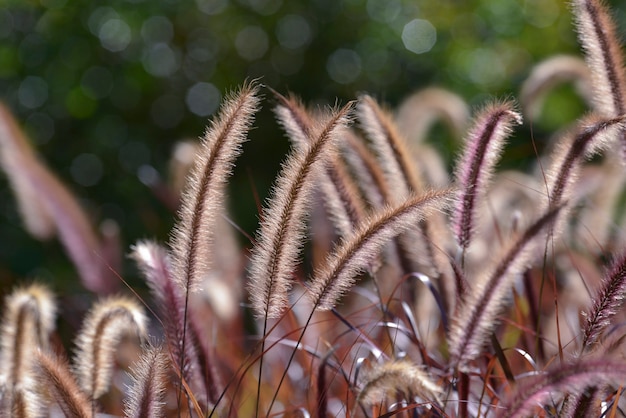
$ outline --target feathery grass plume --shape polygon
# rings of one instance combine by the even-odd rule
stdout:
[[[626,115],[611,119],[605,119],[594,116],[589,116],[581,121],[574,136],[568,136],[565,141],[557,145],[547,175],[548,205],[552,207],[560,205],[562,201],[569,199],[572,187],[578,176],[583,158],[601,150],[610,138],[618,131],[623,131],[625,127]]]
[[[99,257],[100,245],[92,224],[72,194],[49,170],[38,158],[14,119],[6,107],[0,104],[0,156],[2,165],[8,177],[19,204],[29,232],[39,239],[51,237],[54,231],[78,271],[84,285],[88,290],[102,294],[110,293],[118,287],[118,282],[112,281],[110,275],[104,274],[105,268]]]
[[[411,95],[401,103],[396,113],[396,122],[400,131],[409,141],[421,143],[426,139],[426,134],[436,120],[442,119],[451,129],[455,137],[459,138],[464,134],[470,115],[469,109],[465,101],[455,93],[437,87],[428,87]]]
[[[417,223],[436,211],[444,208],[453,196],[454,190],[444,190],[431,192],[419,195],[412,195],[401,203],[395,206],[382,209],[363,221],[351,236],[343,239],[324,264],[314,275],[309,287],[309,296],[316,308],[322,310],[332,309],[336,304],[339,298],[349,290],[354,284],[355,276],[367,267],[370,262],[375,258],[382,247],[392,238],[415,226]]]
[[[498,323],[497,318],[517,275],[522,273],[532,252],[537,246],[541,232],[549,227],[554,221],[561,207],[559,206],[552,209],[537,220],[507,246],[503,254],[488,274],[484,274],[478,282],[473,285],[460,307],[455,313],[451,329],[449,346],[453,365],[464,371],[468,362],[477,357],[489,336]]]
[[[385,173],[390,190],[390,203],[394,204],[399,202],[412,192],[420,192],[425,190],[425,185],[416,168],[405,139],[400,135],[390,114],[379,106],[379,105],[371,96],[364,95],[359,98],[357,110],[360,124],[370,141]],[[400,244],[405,250],[410,251],[409,258],[415,260],[428,275],[436,277],[441,275],[442,267],[438,265],[438,260],[435,247],[444,247],[438,241],[438,237],[434,235],[428,223],[422,222],[416,225],[417,230],[406,230],[406,237],[400,237],[398,242],[407,241],[413,245],[406,245]],[[403,268],[409,268],[407,272],[416,270],[404,262]],[[443,222],[435,216],[431,220],[435,222]]]
[[[35,373],[38,377],[38,392],[47,391],[57,403],[66,417],[81,418],[93,418],[92,404],[85,393],[81,389],[69,369],[69,366],[66,360],[56,357],[56,355],[38,350],[35,354]]]
[[[584,50],[586,60],[591,70],[592,81],[595,95],[594,96],[597,111],[604,117],[615,117],[626,114],[626,72],[624,66],[620,43],[611,17],[607,5],[601,0],[573,0],[572,3],[579,39]],[[626,138],[623,132],[620,136],[622,151],[626,153]]]
[[[612,266],[605,275],[601,287],[596,294],[593,305],[584,313],[585,321],[582,336],[582,348],[584,352],[597,341],[602,333],[610,324],[611,319],[614,317],[623,304],[626,296],[626,252],[613,262]]]
[[[165,248],[151,241],[140,241],[132,247],[131,257],[135,260],[147,282],[151,293],[156,303],[173,363],[186,382],[199,393],[206,393],[207,389],[202,374],[198,351],[198,347],[193,342],[192,336],[194,331],[193,327],[185,327],[185,300],[181,288],[171,279],[169,254]]]
[[[14,386],[10,395],[10,409],[5,411],[0,411],[0,416],[4,417],[19,418],[34,418],[46,416],[44,406],[42,403],[41,397],[30,389],[20,386]],[[32,388],[35,384],[31,383],[26,386]]]
[[[130,387],[129,396],[125,403],[125,416],[128,418],[141,418],[145,417],[156,418],[164,417],[165,393],[170,365],[167,352],[160,346],[150,346],[145,349],[140,358],[131,368],[133,381]]]
[[[396,129],[393,119],[387,112],[383,110],[373,98],[367,95],[363,95],[359,99],[357,107],[359,123],[365,133],[370,140],[375,151],[378,155],[381,165],[386,174],[394,199],[402,199],[412,191],[419,192],[423,190],[424,186],[411,160],[411,155],[407,148],[407,144]]]
[[[294,150],[285,163],[277,180],[267,207],[263,211],[263,220],[259,229],[256,245],[252,248],[249,286],[252,304],[255,312],[258,316],[278,317],[287,305],[288,292],[291,286],[290,280],[302,246],[307,208],[316,179],[335,149],[335,143],[340,132],[349,121],[348,116],[353,104],[349,103],[341,109],[333,114],[323,128],[317,129],[318,135],[308,146],[305,152]]]
[[[92,399],[96,399],[103,395],[109,388],[116,349],[118,344],[123,336],[129,334],[135,334],[142,338],[146,336],[147,319],[141,306],[131,299],[120,297],[113,297],[99,302],[89,311],[76,341],[75,364],[76,375],[81,386]]]
[[[18,209],[25,227],[32,236],[40,240],[51,239],[55,233],[55,224],[48,211],[38,195],[37,189],[21,171],[29,170],[30,166],[37,164],[37,157],[34,150],[8,109],[4,104],[0,103],[0,160],[8,181],[14,193]]]
[[[353,174],[359,187],[370,206],[374,208],[379,208],[390,202],[392,199],[391,191],[387,183],[386,177],[374,155],[358,135],[353,130],[349,130],[345,133],[341,147],[342,155]]]
[[[506,138],[510,133],[514,125],[522,124],[522,116],[514,110],[514,104],[509,101],[489,105],[475,117],[474,125],[467,136],[465,148],[456,170],[456,180],[459,187],[458,201],[460,206],[453,212],[453,228],[458,242],[463,250],[468,248],[475,223],[474,219],[478,215],[479,203],[486,193],[488,183],[492,177],[495,166],[502,152]]]
[[[36,349],[48,349],[50,333],[55,329],[56,307],[53,296],[49,289],[39,284],[32,284],[27,287],[15,290],[5,298],[5,308],[0,339],[2,350],[0,356],[0,380],[8,387],[21,387],[31,374],[32,359]]]
[[[238,93],[228,97],[222,105],[219,116],[211,124],[205,134],[185,191],[182,197],[178,223],[172,233],[170,246],[172,250],[172,278],[186,291],[194,291],[199,287],[202,280],[209,272],[210,267],[212,234],[215,228],[215,217],[221,212],[227,178],[231,172],[234,160],[241,153],[241,146],[253,121],[253,116],[259,106],[258,89],[257,84],[245,84]]]
[[[522,85],[520,92],[520,102],[522,106],[524,114],[534,119],[540,116],[540,114],[544,99],[548,92],[560,84],[572,81],[577,92],[587,103],[591,103],[593,94],[591,76],[591,72],[584,60],[576,56],[564,55],[557,55],[548,58],[533,67],[531,72]]]
[[[407,396],[411,395],[416,396],[425,401],[440,404],[440,397],[443,392],[442,388],[427,374],[423,367],[418,366],[407,360],[393,360],[383,363],[376,363],[369,369],[363,372],[362,387],[357,396],[357,402],[369,406],[382,403],[386,395],[393,396],[397,391],[401,391]]]
[[[621,361],[602,359],[586,359],[567,364],[560,363],[555,367],[538,376],[529,378],[517,386],[507,401],[500,405],[497,410],[497,416],[501,418],[513,418],[531,416],[537,413],[537,406],[552,399],[558,393],[565,393],[576,394],[591,386],[609,384],[626,385],[626,365]]]
[[[318,180],[324,195],[326,205],[332,221],[340,235],[348,235],[352,232],[353,228],[365,215],[365,209],[357,187],[338,155],[333,154],[330,158],[326,168]],[[304,149],[308,143],[314,140],[316,124],[315,118],[311,117],[305,107],[294,97],[288,98],[274,91],[275,96],[280,104],[274,109],[278,119],[281,124],[296,147]]]

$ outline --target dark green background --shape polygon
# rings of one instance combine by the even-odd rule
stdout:
[[[201,136],[208,118],[191,112],[186,97],[195,83],[211,83],[222,94],[240,85],[244,80],[262,77],[262,82],[282,92],[293,91],[309,103],[332,104],[352,99],[360,92],[368,92],[393,106],[417,89],[434,84],[457,92],[475,107],[492,97],[515,96],[534,63],[557,53],[580,53],[567,4],[561,0],[322,0],[300,1],[288,0],[106,1],[0,1],[0,98],[15,112],[45,160],[82,201],[96,223],[111,217],[121,226],[125,248],[140,238],[166,239],[175,218],[138,179],[138,172],[152,166],[165,178],[172,146],[178,139]],[[25,278],[39,277],[61,291],[78,290],[76,274],[57,242],[38,243],[23,231],[10,189],[0,175],[0,279],[4,290]],[[271,102],[265,102],[231,183],[233,218],[250,234],[256,229],[255,189],[264,197],[288,145],[271,116]],[[570,88],[564,87],[550,97],[540,118],[532,128],[538,142],[562,125],[576,118],[585,109]],[[401,38],[405,25],[414,19],[428,20],[436,29],[437,41],[431,50],[418,55],[406,49]],[[516,132],[503,164],[519,168],[532,154],[528,125]],[[444,129],[436,126],[431,139],[448,145],[441,147],[450,163],[455,152]],[[348,67],[340,68],[339,82],[328,71],[340,56],[348,56]],[[614,9],[624,34],[626,27],[625,3],[614,1]],[[122,275],[132,278],[133,272],[129,262]]]

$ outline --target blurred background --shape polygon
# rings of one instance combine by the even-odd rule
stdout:
[[[292,91],[313,105],[343,103],[366,91],[394,108],[413,91],[433,85],[457,92],[474,108],[493,97],[516,97],[520,85],[536,62],[558,53],[580,54],[567,3],[562,0],[199,0],[112,0],[105,2],[81,0],[0,1],[0,99],[12,109],[43,158],[79,198],[96,224],[111,218],[119,225],[125,250],[140,237],[166,241],[175,216],[147,186],[160,176],[166,182],[169,162],[175,142],[200,136],[225,94],[253,77],[283,93]],[[4,175],[0,175],[0,279],[3,289],[26,278],[41,278],[63,291],[79,286],[74,270],[56,241],[41,243],[26,235]],[[238,163],[231,187],[232,218],[249,234],[255,233],[258,210],[254,195],[264,198],[289,144],[273,120],[271,97],[263,108]],[[539,139],[578,116],[585,109],[571,87],[566,86],[551,94],[541,116],[533,122],[533,134]],[[529,126],[517,131],[503,164],[515,166],[532,157]],[[451,164],[458,144],[451,143],[444,128],[435,127],[429,140],[446,144],[440,148]],[[626,30],[626,1],[612,1],[622,33]],[[134,275],[128,261],[123,277]]]

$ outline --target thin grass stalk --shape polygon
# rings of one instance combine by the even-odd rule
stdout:
[[[456,313],[450,335],[450,351],[454,367],[464,373],[468,362],[477,357],[497,323],[497,317],[515,279],[524,269],[530,255],[535,248],[541,232],[550,226],[554,221],[561,207],[556,207],[542,216],[523,233],[510,244],[491,272],[478,282],[469,293],[466,300]]]
[[[291,277],[303,244],[306,209],[312,198],[313,187],[334,152],[339,131],[349,123],[348,115],[354,104],[349,103],[330,117],[326,124],[314,130],[318,132],[316,139],[309,140],[307,144],[301,144],[291,153],[278,176],[269,204],[264,210],[256,244],[252,250],[250,266],[250,291],[252,306],[257,315],[263,318],[263,328],[259,369],[260,376],[257,391],[257,404],[255,414],[258,414],[260,398],[260,380],[262,376],[265,339],[268,318],[277,318],[288,304],[288,293],[291,286]],[[310,134],[309,130],[303,133]]]
[[[420,196],[414,195],[398,206],[393,208],[384,208],[374,215],[364,221],[350,237],[343,240],[333,251],[326,261],[326,267],[318,271],[310,282],[308,296],[314,305],[304,325],[282,375],[268,410],[268,416],[280,390],[296,352],[316,311],[332,309],[338,298],[354,284],[354,279],[350,274],[356,274],[367,267],[368,263],[380,250],[386,241],[403,232],[417,221],[436,211],[444,208],[453,194],[453,190],[431,192]]]

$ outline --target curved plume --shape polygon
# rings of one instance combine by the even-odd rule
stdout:
[[[147,334],[147,319],[141,307],[134,300],[118,297],[108,299],[97,304],[91,309],[86,318],[82,329],[77,338],[76,345],[75,363],[76,373],[80,384],[93,400],[103,395],[109,388],[116,348],[122,337],[127,334],[136,334],[143,339]]]
[[[357,401],[367,405],[381,404],[384,400],[387,393],[391,396],[395,395],[396,391],[401,391],[407,396],[417,396],[425,401],[439,404],[441,395],[443,390],[426,372],[423,367],[420,367],[406,360],[396,360],[376,365],[365,372],[362,380],[363,386],[357,397]]]
[[[310,284],[309,296],[316,308],[322,310],[332,309],[336,304],[338,299],[353,286],[357,274],[367,268],[369,263],[375,258],[382,247],[392,238],[413,227],[431,213],[442,209],[450,199],[454,192],[450,190],[446,190],[411,196],[399,205],[381,210],[364,221],[350,237],[344,239],[328,258],[321,269],[316,272]]]
[[[450,337],[450,350],[453,364],[462,370],[466,368],[467,363],[478,356],[488,337],[497,324],[497,316],[500,312],[516,276],[523,272],[532,250],[537,248],[537,244],[541,242],[538,238],[541,232],[549,227],[554,221],[561,207],[557,207],[545,214],[509,245],[489,274],[484,275],[479,282],[475,284],[454,316]]]
[[[611,119],[600,118],[596,116],[589,116],[581,121],[575,135],[557,146],[547,175],[548,180],[549,206],[556,206],[569,197],[569,193],[575,181],[583,159],[603,148],[616,132],[624,132],[626,116],[622,116]]]
[[[49,170],[38,158],[14,119],[6,107],[0,104],[0,158],[15,194],[28,230],[39,239],[49,238],[55,233],[78,271],[84,285],[88,290],[102,294],[112,293],[118,285],[109,275],[105,274],[105,268],[100,257],[100,242],[89,219],[70,191]]]
[[[469,246],[478,210],[479,200],[482,199],[487,190],[487,185],[491,178],[497,162],[502,152],[506,138],[515,124],[521,124],[521,115],[514,111],[514,106],[512,102],[505,102],[488,106],[476,117],[474,125],[466,139],[466,146],[456,170],[456,178],[459,189],[459,206],[453,213],[453,226],[455,235],[460,246],[465,249]]]
[[[391,116],[381,108],[377,102],[372,97],[365,95],[360,97],[357,108],[360,125],[370,140],[375,151],[378,155],[381,165],[386,174],[391,187],[393,191],[392,195],[397,199],[401,199],[406,196],[412,191],[419,192],[423,190],[424,186],[413,163],[406,143],[397,130]]]
[[[626,384],[626,365],[621,361],[591,359],[579,361],[571,364],[561,364],[536,377],[531,377],[519,384],[506,402],[499,406],[497,416],[501,418],[514,418],[532,416],[538,411],[537,406],[548,401],[554,401],[553,396],[559,392],[565,392],[576,393],[581,392],[588,387],[601,384],[613,384],[622,385]]]
[[[562,83],[573,82],[578,94],[589,104],[592,100],[592,89],[591,72],[583,59],[575,56],[563,55],[552,56],[534,66],[530,74],[521,87],[520,96],[520,102],[523,108],[524,114],[534,119],[540,116],[541,109],[545,96],[554,88]]]
[[[187,183],[187,187],[182,197],[178,223],[173,231],[170,246],[172,250],[172,277],[184,289],[192,291],[200,287],[201,280],[209,273],[212,234],[215,228],[215,217],[222,212],[222,203],[224,198],[226,181],[235,159],[241,153],[241,146],[253,121],[253,116],[259,105],[258,88],[254,83],[243,86],[239,92],[226,100],[222,106],[218,118],[212,122],[205,135],[201,145],[201,150],[197,155]]]
[[[291,286],[291,275],[297,263],[297,257],[303,244],[304,232],[304,221],[316,179],[335,149],[335,144],[338,134],[348,124],[348,115],[353,106],[351,102],[340,110],[334,113],[323,127],[317,130],[319,133],[316,139],[310,143],[305,152],[294,150],[284,165],[275,185],[269,205],[264,210],[256,244],[252,250],[250,272],[250,292],[252,304],[257,315],[277,318],[287,305],[287,293]]]
[[[465,131],[470,115],[468,106],[464,100],[456,94],[444,89],[433,87],[429,87],[412,94],[401,103],[396,113],[396,121],[399,129],[406,138],[413,143],[422,143],[426,138],[426,134],[433,124],[439,119],[443,120],[451,129],[456,138],[461,138]]]
[[[591,69],[592,81],[594,89],[594,97],[597,111],[604,117],[615,117],[626,114],[626,73],[621,48],[612,19],[604,2],[600,0],[573,0],[572,2],[579,38],[585,53],[586,61]],[[623,157],[626,157],[626,137],[622,131],[620,137]]]
[[[23,386],[25,382],[31,375],[30,370],[35,351],[39,349],[48,349],[49,343],[49,337],[55,326],[56,308],[52,294],[44,285],[33,284],[25,288],[16,290],[6,297],[0,341],[1,346],[0,367],[0,380],[4,385],[18,387]]]
[[[325,200],[328,212],[333,223],[340,235],[349,235],[354,227],[365,215],[365,208],[357,187],[337,154],[332,154],[326,168],[321,175],[319,181]],[[306,108],[294,97],[287,98],[274,91],[274,93],[279,103],[275,110],[278,119],[291,140],[296,147],[303,149],[315,138],[314,130],[318,127],[315,119],[310,116]]]

